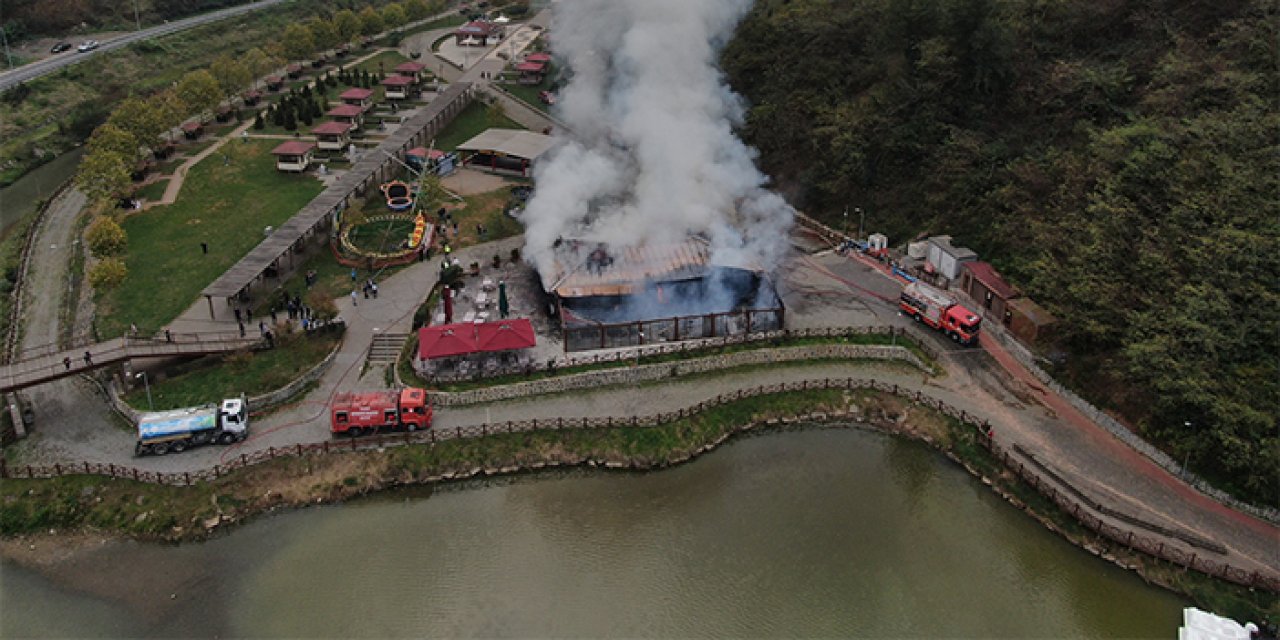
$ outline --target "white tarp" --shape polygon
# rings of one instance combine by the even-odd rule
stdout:
[[[1184,608],[1184,624],[1179,630],[1179,640],[1250,640],[1250,628],[1257,629],[1252,624],[1242,625],[1233,620],[1200,610],[1194,607]]]

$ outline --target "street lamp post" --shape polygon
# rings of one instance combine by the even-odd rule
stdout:
[[[151,392],[149,386],[149,381],[144,370],[143,372],[136,373],[135,378],[140,378],[143,380],[148,402],[149,410],[154,411],[154,405],[153,405]]]
[[[862,207],[855,207],[855,212],[858,214],[859,218],[858,239],[861,240],[863,236],[864,213]]]

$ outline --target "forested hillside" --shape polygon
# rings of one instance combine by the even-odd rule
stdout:
[[[1269,0],[1026,0],[759,0],[723,55],[730,81],[751,103],[744,136],[762,152],[761,163],[798,206],[835,223],[845,206],[865,209],[868,229],[885,231],[896,244],[922,233],[949,233],[978,252],[1061,320],[1059,344],[1070,356],[1055,374],[1103,406],[1111,407],[1176,458],[1236,493],[1259,503],[1280,504],[1280,453],[1276,417],[1280,412],[1280,132],[1276,2]]]

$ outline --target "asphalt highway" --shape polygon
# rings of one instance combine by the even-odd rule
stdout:
[[[17,68],[0,74],[0,91],[51,73],[61,68],[87,60],[102,53],[123,47],[135,42],[166,35],[282,3],[288,0],[256,0],[249,3],[158,25],[105,41],[95,50],[84,53],[78,52],[75,47],[80,42],[72,42],[73,46],[71,50]]]

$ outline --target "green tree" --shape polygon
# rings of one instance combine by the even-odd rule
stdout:
[[[297,117],[293,107],[290,105],[283,108],[283,117],[282,121],[284,129],[291,131],[295,131],[297,128]]]
[[[109,151],[101,151],[94,153],[87,153],[82,159],[75,180],[77,187],[81,189],[91,201],[102,203],[119,199],[131,186],[130,172],[133,164],[116,153]]]
[[[85,146],[88,154],[111,153],[123,159],[132,159],[138,156],[140,147],[138,140],[133,134],[108,121],[96,128]]]
[[[125,230],[109,215],[98,215],[86,230],[85,235],[87,244],[93,256],[99,258],[122,255],[127,249],[127,236]]]
[[[125,262],[119,258],[109,257],[99,261],[89,269],[88,277],[91,285],[96,289],[102,290],[115,288],[121,284],[127,276],[128,271]]]
[[[427,5],[423,0],[406,0],[403,4],[408,21],[418,21],[424,19],[430,15]]]
[[[404,25],[407,20],[406,12],[403,6],[397,3],[391,3],[384,7],[381,12],[381,18],[386,29],[394,29]]]
[[[275,59],[270,56],[262,49],[258,47],[254,47],[246,52],[242,58],[243,64],[249,74],[252,84],[256,87],[258,81],[273,69],[279,66],[279,60]]]
[[[253,77],[246,64],[225,54],[216,57],[210,66],[210,72],[214,77],[226,98],[230,98],[249,85]]]
[[[317,49],[321,50],[325,50],[337,47],[342,41],[339,33],[334,22],[320,18],[314,18],[306,24],[312,35]]]
[[[177,95],[187,107],[189,115],[200,117],[215,108],[222,100],[222,91],[217,81],[208,70],[197,70],[185,74],[179,81],[175,90]]]
[[[373,36],[384,30],[384,22],[382,16],[371,6],[366,6],[359,15],[360,23],[360,33],[366,36]]]
[[[175,127],[179,126],[189,112],[190,108],[174,88],[170,88],[163,91],[151,98],[150,102],[154,110],[155,116],[161,127],[161,133],[171,133]]]
[[[281,43],[285,56],[291,60],[298,61],[307,59],[316,49],[316,45],[313,34],[305,25],[297,23],[291,23],[286,28],[281,37]]]
[[[334,13],[333,23],[342,42],[350,42],[361,33],[362,26],[360,18],[353,12],[347,8]]]
[[[145,100],[134,97],[127,98],[118,104],[109,117],[108,122],[130,133],[137,143],[133,154],[122,154],[122,156],[131,159],[137,155],[137,146],[144,146],[153,150],[160,143],[160,136],[170,127],[161,106],[154,96]]]

